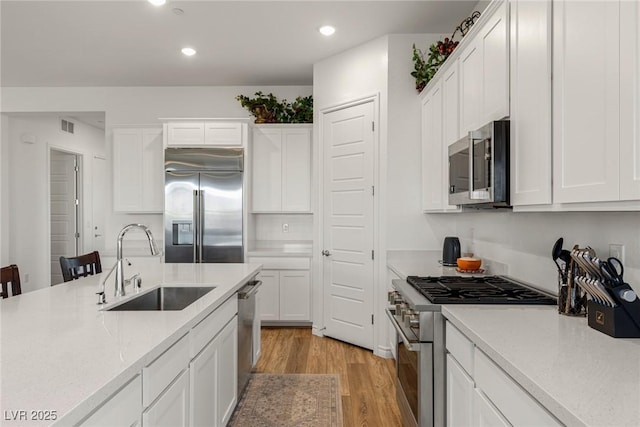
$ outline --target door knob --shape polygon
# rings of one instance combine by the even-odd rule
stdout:
[[[323,250],[322,252],[322,256],[323,255],[328,257],[329,256],[331,256],[331,255],[330,251],[326,250]]]

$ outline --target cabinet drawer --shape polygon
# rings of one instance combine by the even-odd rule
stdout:
[[[238,309],[237,299],[237,295],[234,295],[194,327],[189,333],[190,349],[190,358],[194,358],[224,327],[237,313]]]
[[[140,375],[136,375],[130,382],[112,396],[89,417],[79,425],[83,427],[119,425],[126,426],[132,425],[137,421],[139,422],[142,406],[141,395],[142,397],[142,380]]]
[[[285,270],[289,269],[306,270],[310,269],[310,258],[304,257],[251,257],[249,260],[250,263],[262,264],[264,269],[270,269]]]
[[[466,372],[473,376],[473,363],[474,347],[473,343],[469,340],[449,322],[446,322],[446,348],[462,367]]]
[[[143,406],[148,407],[174,379],[183,370],[188,366],[190,360],[189,353],[189,341],[186,335],[185,335],[166,351],[145,368],[143,368]]]
[[[185,370],[162,394],[155,403],[142,413],[143,426],[158,426],[187,427],[189,418],[189,371]]]
[[[474,376],[477,388],[481,390],[507,419],[512,425],[523,426],[562,426],[559,422],[530,395],[509,376],[483,353],[476,348],[474,356]]]

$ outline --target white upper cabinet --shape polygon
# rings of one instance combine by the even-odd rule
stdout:
[[[445,150],[445,165],[448,161],[448,153],[446,149],[448,146],[463,137],[460,131],[460,121],[459,76],[458,67],[459,63],[456,59],[444,72],[442,76],[442,90],[443,94],[442,105],[442,113],[443,117],[442,132]]]
[[[290,125],[274,127],[267,126],[255,128],[253,132],[252,149],[252,212],[311,212],[311,126]]]
[[[554,1],[553,48],[553,102],[554,129],[553,133],[554,179],[554,201],[559,203],[576,202],[610,201],[619,200],[620,192],[620,1]],[[599,58],[595,57],[599,51],[603,56]]]
[[[552,203],[551,110],[551,23],[552,15],[551,0],[530,1],[511,0],[510,13],[511,33],[510,38],[511,86],[510,124],[512,205],[517,206],[527,205],[548,204]]]
[[[246,139],[247,128],[247,124],[240,122],[184,120],[186,121],[176,121],[167,123],[167,146],[184,146],[188,147],[209,146],[243,146]]]
[[[443,146],[442,139],[442,86],[440,80],[427,91],[422,103],[422,199],[423,209],[425,212],[442,210],[443,206],[443,163],[442,150]]]
[[[620,200],[640,200],[640,1],[622,1],[620,5],[620,35],[621,67],[620,66],[621,79],[620,86],[621,90],[620,127]]]
[[[470,41],[459,56],[460,78],[460,135],[465,135],[470,131],[475,130],[492,120],[499,120],[509,115],[509,74],[508,23],[507,4],[504,0],[491,4],[483,14],[482,21],[475,24],[479,29],[466,37],[471,37]]]
[[[162,128],[115,128],[113,132],[113,178],[114,212],[133,212],[158,213],[164,211],[164,182]]]
[[[640,200],[640,15],[638,1],[600,1],[580,2],[556,0],[554,4],[553,17],[554,50],[553,63],[554,76],[553,85],[553,167],[554,189],[553,198],[555,203],[632,201]],[[594,61],[592,52],[605,52],[605,57]]]

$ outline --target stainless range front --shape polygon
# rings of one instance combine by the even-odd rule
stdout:
[[[397,333],[396,373],[397,399],[405,426],[436,427],[446,426],[446,356],[444,319],[441,313],[441,304],[536,304],[553,305],[557,303],[555,297],[524,284],[502,276],[485,276],[463,277],[456,276],[426,277],[408,276],[407,281],[393,280],[394,291],[389,293],[389,307],[386,312]]]
[[[389,293],[390,306],[386,312],[394,327],[398,337],[396,359],[396,390],[397,400],[405,427],[414,426],[425,427],[444,426],[445,416],[445,367],[444,320],[440,311],[440,305],[430,303],[425,297],[421,295],[405,281],[394,280],[393,284],[396,290]]]

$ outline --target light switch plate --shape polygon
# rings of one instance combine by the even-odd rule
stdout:
[[[609,244],[609,255],[610,257],[614,257],[618,259],[624,264],[625,261],[624,258],[625,253],[623,244]]]

